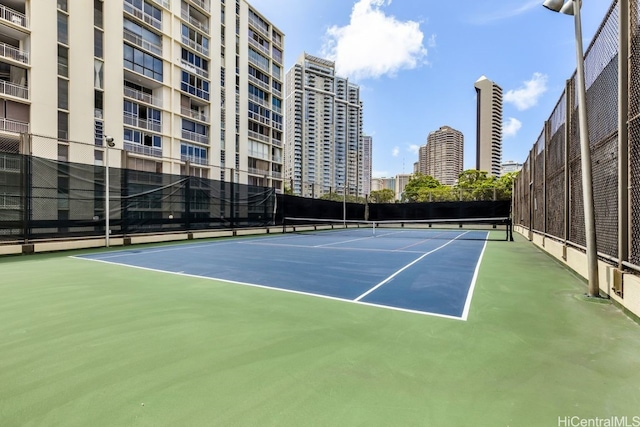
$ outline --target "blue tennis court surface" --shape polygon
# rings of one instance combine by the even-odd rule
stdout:
[[[195,276],[270,288],[424,314],[463,319],[467,317],[476,276],[488,235],[486,231],[440,230],[421,230],[415,234],[410,230],[401,230],[373,235],[370,229],[357,229],[346,232],[327,231],[308,234],[283,234],[163,247],[136,249],[80,256],[78,258],[190,276]]]

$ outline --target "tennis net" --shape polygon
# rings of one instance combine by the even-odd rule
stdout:
[[[283,233],[299,233],[325,235],[332,235],[336,233],[343,235],[383,237],[416,238],[443,238],[448,239],[453,238],[475,240],[504,240],[513,241],[511,218],[476,218],[454,219],[402,220],[391,220],[369,221],[331,219],[284,217],[283,222]]]

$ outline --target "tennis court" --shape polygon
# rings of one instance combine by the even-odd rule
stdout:
[[[166,425],[211,426],[506,426],[558,425],[559,417],[638,417],[640,328],[612,304],[584,302],[585,282],[518,235],[515,242],[496,241],[503,233],[491,231],[488,241],[433,235],[429,243],[415,238],[382,238],[366,243],[355,236],[309,233],[134,247],[130,250],[104,249],[0,258],[0,424],[4,426],[162,426]],[[402,310],[350,303],[358,293],[433,249],[452,241],[397,275],[390,284],[403,283],[401,293],[413,301],[417,275],[425,276],[435,288],[446,289],[425,272],[438,255],[455,248],[446,280],[457,277],[458,263],[472,271],[475,256],[460,257],[461,249],[485,246],[466,322],[454,316],[419,315],[385,295],[386,284],[368,295]],[[285,262],[291,274],[278,267],[278,284],[289,273],[288,284],[307,282],[311,265],[335,262],[331,283],[345,283],[344,276],[364,282],[338,286],[351,291],[339,297],[313,297],[306,294],[332,294],[328,289],[282,292],[213,279],[226,271],[239,274],[228,260],[244,259],[244,265],[261,262],[263,255],[273,265]],[[381,269],[375,278],[353,272],[370,268]],[[155,257],[151,269],[128,266]],[[269,276],[246,275],[247,283],[258,284]],[[310,255],[323,261],[294,265]],[[180,273],[188,263],[194,274]]]
[[[257,286],[387,308],[466,320],[477,273],[489,233],[481,230],[443,230],[410,228],[374,229],[366,227],[327,230],[315,232],[285,234],[165,247],[129,250],[77,256],[82,259],[146,269],[180,275],[206,278],[246,285]]]

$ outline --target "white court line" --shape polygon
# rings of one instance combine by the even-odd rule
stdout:
[[[485,242],[477,263],[468,292],[467,297],[461,318],[461,319],[466,321],[469,313],[471,302],[474,292],[475,286],[479,272],[480,267],[481,263],[487,244],[487,239],[489,234],[487,233],[485,240]]]
[[[278,291],[295,294],[308,296],[349,303],[362,305],[416,314],[459,320],[464,320],[459,317],[415,310],[369,303],[343,298],[324,295],[282,288],[237,281],[212,277],[202,276],[180,272],[175,272],[125,264],[97,259],[74,257],[69,257],[84,261],[90,261],[113,265],[121,266],[154,272],[170,274],[185,277],[215,281],[232,284]]]
[[[453,239],[442,245],[424,254],[415,260],[401,268],[366,292],[361,295],[354,300],[358,301],[360,300],[391,280],[396,276],[402,272],[418,262],[427,256],[445,247],[456,240],[460,237],[469,232],[468,231],[457,236]]]
[[[425,251],[411,250],[387,249],[363,248],[341,247],[329,247],[325,245],[310,246],[306,245],[299,245],[279,243],[255,242],[250,242],[238,242],[239,244],[257,246],[268,246],[291,247],[301,248],[318,249],[341,250],[368,252],[402,253],[406,253],[423,254]]]

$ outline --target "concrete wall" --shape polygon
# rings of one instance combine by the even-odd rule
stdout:
[[[614,277],[617,271],[617,266],[599,260],[598,265],[598,269],[599,285],[601,293],[610,297],[612,301],[636,318],[640,318],[640,277],[627,273],[622,273],[623,292],[621,297],[614,290]],[[537,246],[584,278],[588,278],[587,261],[586,254],[578,249],[568,246],[563,243],[534,232],[530,235],[532,243]],[[530,234],[528,229],[520,226],[514,226],[514,231],[529,239]]]

